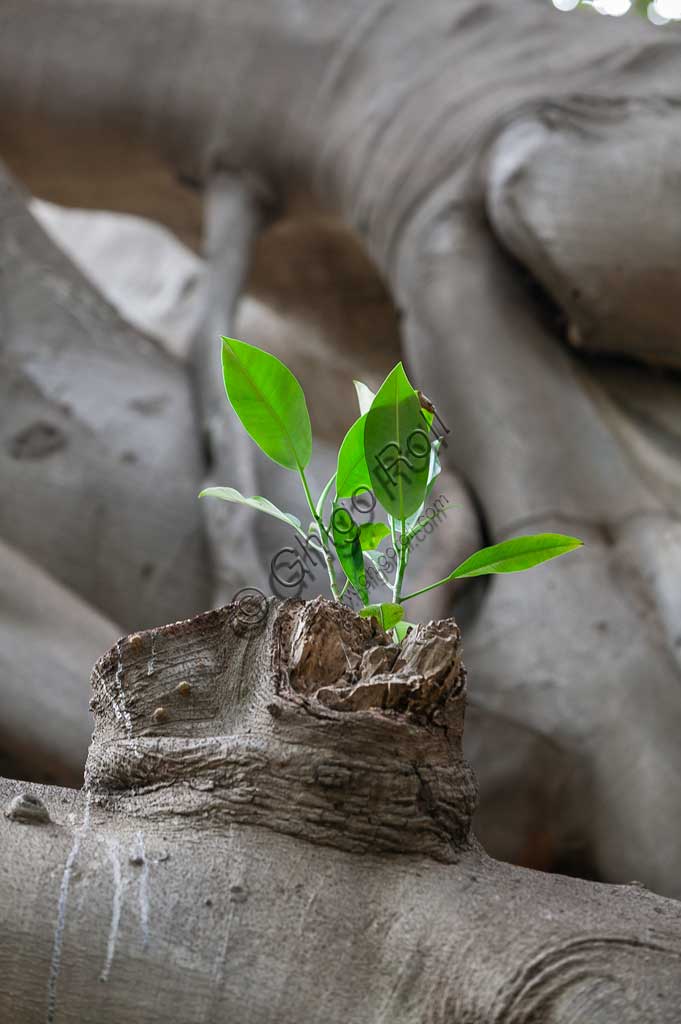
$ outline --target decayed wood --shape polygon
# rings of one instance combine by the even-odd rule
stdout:
[[[13,865],[0,884],[0,1013],[4,1019],[32,1022],[207,1021],[376,1024],[387,1019],[404,1024],[568,1024],[587,1019],[598,1024],[675,1024],[681,999],[681,907],[636,886],[608,886],[514,868],[486,857],[469,830],[476,797],[473,776],[461,753],[465,691],[458,630],[451,621],[432,624],[407,637],[394,674],[382,674],[382,656],[391,644],[379,628],[319,598],[311,604],[270,602],[261,621],[246,621],[238,605],[123,639],[98,662],[93,673],[95,728],[84,792],[35,787],[3,782],[0,837],[4,858]],[[333,710],[320,693],[350,685],[368,690],[359,710]],[[390,705],[390,688],[408,682],[411,698],[398,710]]]

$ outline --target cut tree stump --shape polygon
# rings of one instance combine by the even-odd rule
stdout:
[[[399,647],[371,621],[358,618],[348,609],[319,598],[310,603],[263,601],[259,615],[236,604],[167,626],[127,636],[98,661],[92,676],[95,725],[83,792],[3,782],[0,844],[6,869],[0,890],[0,1020],[32,1022],[238,1022],[242,1024],[377,1024],[381,1022],[472,1024],[659,1024],[677,1024],[681,995],[681,905],[632,885],[603,885],[511,867],[488,858],[470,831],[477,785],[461,751],[466,679],[458,628],[451,619],[417,627]]]

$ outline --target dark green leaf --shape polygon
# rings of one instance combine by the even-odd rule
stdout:
[[[351,586],[356,590],[364,603],[368,602],[368,592],[364,562],[360,540],[360,529],[347,511],[341,506],[335,506],[331,519],[331,524],[334,546],[341,565]]]
[[[430,458],[426,491],[423,501],[417,510],[406,520],[405,527],[405,532],[408,534],[416,532],[416,528],[419,520],[423,513],[427,502],[432,492],[435,482],[441,471],[441,466],[438,455],[441,443],[440,440],[434,440],[431,444]]]
[[[283,512],[267,499],[259,496],[245,497],[236,489],[229,487],[209,487],[200,492],[199,497],[214,497],[222,500],[247,506],[281,520],[291,526],[304,537],[306,536],[301,527],[300,520],[292,514]]]
[[[421,506],[426,492],[430,460],[430,441],[417,394],[409,382],[400,362],[389,375],[377,394],[366,418],[364,430],[364,451],[372,489],[378,501],[397,522],[404,521]]]
[[[404,609],[400,604],[387,603],[368,605],[359,611],[359,615],[366,618],[375,617],[384,630],[388,630],[396,626],[402,620],[404,613]]]
[[[489,574],[506,573],[522,571],[548,560],[562,555],[582,546],[582,540],[559,534],[539,534],[514,538],[480,550],[461,563],[450,575],[445,582],[452,580]]]
[[[246,430],[263,451],[274,461],[285,468],[302,472],[311,458],[312,442],[310,419],[302,389],[296,378],[280,360],[268,353],[244,342],[222,337],[222,362],[225,387],[229,400]]]

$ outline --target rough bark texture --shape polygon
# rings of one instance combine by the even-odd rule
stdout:
[[[680,41],[673,27],[661,33],[639,20],[559,15],[543,0],[520,3],[431,0],[418,15],[406,0],[300,3],[109,0],[5,0],[0,13],[0,153],[31,190],[59,202],[132,211],[157,219],[198,249],[202,232],[199,190],[226,175],[239,179],[250,203],[330,210],[357,232],[385,279],[400,310],[411,374],[438,403],[456,441],[458,467],[475,495],[489,540],[539,528],[578,533],[590,542],[583,557],[559,561],[522,581],[498,580],[489,587],[467,647],[476,682],[470,751],[482,779],[481,832],[504,857],[527,858],[527,849],[546,849],[546,862],[574,850],[583,867],[615,881],[638,877],[664,892],[679,894],[679,658],[679,386],[674,378],[664,379],[665,409],[654,407],[655,379],[637,370],[632,381],[623,371],[614,403],[578,356],[557,344],[555,323],[501,243],[520,259],[561,306],[572,342],[679,365],[676,228],[671,208],[677,150]],[[88,599],[89,581],[62,576],[56,552],[82,542],[68,515],[60,515],[63,534],[37,531],[29,510],[44,500],[43,483],[23,467],[21,508],[6,539]],[[148,440],[175,453],[164,479],[203,479],[196,427]],[[135,484],[136,514],[121,533],[140,560],[157,535],[135,526],[141,509],[155,509],[156,479],[146,465]],[[251,235],[245,231],[230,263],[219,246],[215,268],[225,267],[230,304],[250,257]],[[235,452],[233,460],[259,492],[278,499],[279,479]],[[184,382],[151,355],[154,377],[167,373],[186,425]],[[249,550],[240,534],[219,585],[245,571],[237,556]],[[106,572],[126,575],[123,545],[110,543]],[[101,609],[128,627],[121,588]],[[201,559],[172,588],[204,587]],[[145,600],[140,600],[136,628],[165,617]],[[11,461],[1,467],[3,487],[17,483]],[[167,494],[156,512],[186,507]],[[131,358],[129,388],[138,378],[138,358]],[[180,533],[199,514],[186,508]],[[329,475],[323,451],[314,474]],[[139,586],[132,567],[124,586]]]
[[[3,1019],[39,1022],[191,1021],[306,1022],[496,1024],[639,1024],[677,1021],[681,992],[681,908],[636,886],[607,886],[510,867],[486,857],[470,832],[476,785],[461,752],[465,687],[458,630],[450,620],[421,627],[404,641],[392,674],[382,672],[390,638],[346,610],[319,599],[309,604],[270,602],[260,622],[245,621],[239,604],[123,639],[96,663],[92,682],[96,725],[83,794],[64,790],[2,782],[1,845],[13,871],[4,875],[0,894],[3,928],[0,934],[0,1013]],[[322,694],[350,686],[367,692],[359,710],[333,710]],[[396,687],[405,699],[397,710],[390,692]]]

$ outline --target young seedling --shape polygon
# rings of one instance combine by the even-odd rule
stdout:
[[[385,630],[393,629],[397,639],[402,639],[413,624],[404,620],[404,602],[457,579],[525,570],[580,547],[583,542],[570,536],[549,533],[521,536],[478,550],[439,581],[411,593],[403,594],[404,578],[415,536],[424,525],[424,509],[441,469],[438,454],[443,439],[434,429],[435,410],[430,401],[412,387],[401,363],[396,365],[375,395],[365,384],[355,382],[360,414],[346,435],[339,450],[336,470],[315,502],[305,472],[312,454],[311,423],[303,391],[297,379],[278,358],[244,341],[222,337],[223,378],[228,399],[247,432],[271,460],[299,476],[311,517],[306,530],[296,516],[281,510],[264,497],[246,497],[232,487],[209,487],[199,494],[249,506],[287,523],[324,557],[332,597],[339,602],[350,587],[362,601],[359,615],[376,617]],[[381,576],[392,591],[391,602],[370,603],[366,567],[377,562],[380,544],[389,536],[396,555],[393,580]],[[371,491],[385,514],[385,521],[358,525],[341,501]],[[342,571],[341,581],[336,574],[337,564]]]

